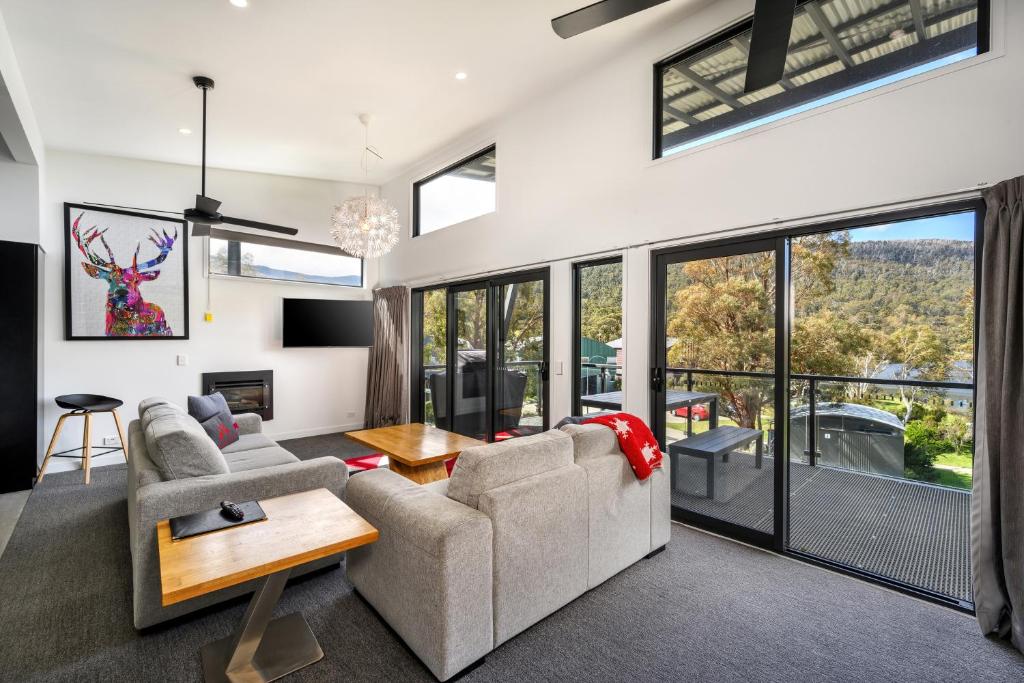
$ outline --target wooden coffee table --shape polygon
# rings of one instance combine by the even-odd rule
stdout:
[[[347,432],[346,437],[388,455],[390,469],[417,483],[423,484],[448,478],[444,462],[458,455],[467,448],[486,445],[486,442],[419,423],[413,423],[381,428]]]
[[[241,683],[272,681],[321,659],[325,655],[301,613],[270,619],[292,568],[376,541],[379,535],[377,530],[325,488],[259,501],[268,519],[176,541],[172,539],[169,520],[161,520],[157,526],[163,606],[167,606],[258,578],[265,578],[252,598],[238,633],[201,647],[205,681]]]

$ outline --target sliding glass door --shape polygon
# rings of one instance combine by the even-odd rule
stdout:
[[[573,415],[583,415],[604,410],[621,410],[624,404],[623,319],[623,264],[621,256],[591,261],[575,263],[573,269],[574,310],[573,315],[574,342],[573,365]]]
[[[447,376],[454,378],[449,391],[447,386],[442,390],[446,398],[451,396],[446,412],[454,417],[449,424],[440,428],[480,439],[487,439],[491,431],[488,424],[488,396],[490,376],[488,360],[489,337],[488,332],[488,290],[486,284],[469,284],[448,288],[449,332],[448,345],[452,352],[448,356]]]
[[[661,254],[657,258],[655,365],[652,415],[655,432],[670,459],[673,506],[679,516],[767,545],[772,543],[776,527],[775,486],[776,354],[779,344],[779,250],[783,243],[773,240]]]
[[[676,518],[962,608],[972,607],[969,516],[973,442],[976,283],[984,206],[977,202],[965,202],[777,232],[769,238],[655,252],[651,374],[652,426],[670,458],[673,514]]]
[[[910,217],[878,225],[812,233],[792,239],[792,356],[788,547],[793,551],[889,580],[915,586],[919,591],[970,606],[971,588],[969,515],[972,462],[976,233],[979,216],[974,210],[932,216]]]
[[[496,352],[494,382],[494,438],[503,439],[542,432],[547,428],[548,337],[546,331],[547,309],[547,270],[540,277],[536,274],[510,276],[491,282],[497,316],[494,325],[496,337],[494,347]]]
[[[548,270],[543,270],[414,290],[413,299],[412,419],[483,440],[499,440],[544,431],[548,425]]]

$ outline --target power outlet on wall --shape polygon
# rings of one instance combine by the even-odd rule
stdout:
[[[120,441],[117,435],[110,435],[102,437],[102,442],[103,446],[120,446]]]
[[[178,354],[176,357],[176,362],[178,366],[188,366],[188,356],[184,354]]]

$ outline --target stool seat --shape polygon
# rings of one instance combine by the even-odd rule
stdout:
[[[120,447],[104,445],[99,447],[106,449],[102,456],[114,451],[122,451],[127,459],[129,455],[123,428],[117,409],[123,405],[122,401],[115,398],[92,394],[70,394],[57,396],[55,401],[59,407],[69,411],[59,417],[37,477],[37,483],[42,482],[51,457],[81,457],[84,473],[84,483],[89,485],[92,450],[91,437],[92,417],[97,413],[110,413],[116,425]],[[82,446],[56,453],[54,451],[65,422],[69,418],[83,417],[84,424]],[[82,451],[82,456],[66,454],[73,452]]]
[[[110,411],[123,405],[123,401],[106,396],[90,394],[70,394],[55,397],[55,401],[59,407],[70,410],[78,410],[90,412],[95,412]]]

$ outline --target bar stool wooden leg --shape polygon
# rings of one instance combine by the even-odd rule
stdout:
[[[60,434],[64,425],[64,422],[70,414],[64,414],[59,417],[57,425],[56,425],[45,456],[39,471],[37,478],[37,483],[42,481],[47,467],[58,440]]]
[[[86,412],[84,415],[85,421],[83,443],[83,454],[84,452],[83,466],[85,477],[84,484],[90,484],[90,468],[91,446],[91,421],[92,417],[91,413]]]
[[[112,409],[111,412],[117,427],[119,437],[126,462],[128,461],[129,453],[124,430],[118,413],[116,409]]]

